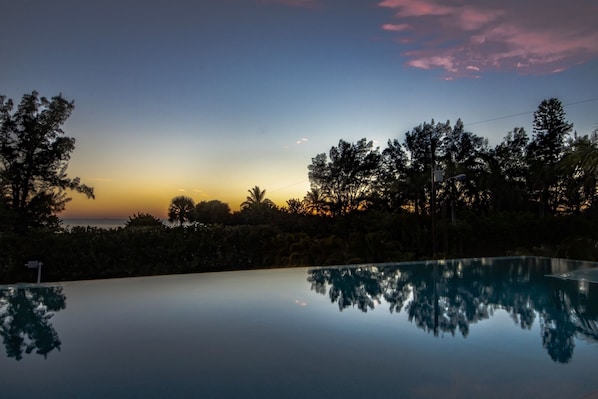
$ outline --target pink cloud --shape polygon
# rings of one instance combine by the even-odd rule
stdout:
[[[443,6],[427,0],[386,0],[379,4],[381,7],[396,8],[400,10],[395,14],[399,17],[408,17],[430,15],[449,15],[451,12],[451,8]]]
[[[455,17],[463,29],[470,31],[479,29],[498,19],[504,12],[500,10],[483,10],[465,7],[459,8]]]
[[[516,70],[523,73],[555,73],[598,57],[598,29],[594,19],[598,12],[598,2],[588,2],[580,0],[571,0],[566,4],[559,0],[503,0],[499,2],[466,0],[383,0],[377,5],[393,10],[392,20],[382,26],[383,30],[393,32],[398,36],[392,38],[399,43],[404,43],[404,31],[409,30],[410,50],[404,53],[409,66],[425,69],[443,69],[450,77],[466,76],[477,77],[480,72],[491,70]]]
[[[407,30],[411,27],[407,24],[385,24],[381,26],[383,30],[392,31],[398,32]]]
[[[418,68],[425,69],[429,69],[434,68],[441,67],[450,72],[457,72],[453,56],[447,55],[443,56],[436,56],[420,57],[409,61],[408,65]]]

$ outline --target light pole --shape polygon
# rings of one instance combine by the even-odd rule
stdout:
[[[430,205],[431,223],[432,245],[432,259],[435,259],[435,257],[437,250],[436,236],[435,219],[436,204],[435,203],[435,183],[437,175],[435,164],[435,145],[433,137],[433,129],[430,129],[430,148],[431,160],[430,171],[431,175],[430,178],[431,182]]]
[[[451,182],[451,223],[452,225],[456,225],[456,217],[455,196],[455,189],[454,185],[455,181],[463,181],[467,178],[465,174],[460,174],[447,178],[447,180]]]

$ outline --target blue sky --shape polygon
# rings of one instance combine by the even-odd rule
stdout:
[[[340,139],[355,141],[366,136],[383,148],[388,139],[403,138],[405,132],[425,121],[462,119],[470,131],[487,138],[493,146],[515,127],[523,126],[531,135],[533,112],[543,99],[557,96],[565,105],[567,117],[581,135],[598,128],[598,26],[598,2],[581,0],[474,1],[470,0],[203,0],[199,1],[107,0],[102,2],[22,0],[3,5],[4,33],[0,38],[0,93],[18,100],[23,93],[35,90],[48,97],[60,93],[75,101],[76,109],[64,128],[78,141],[68,172],[96,188],[96,201],[74,198],[63,217],[125,217],[141,211],[164,216],[170,199],[177,195],[190,195],[195,201],[220,199],[236,210],[254,184],[266,189],[269,197],[282,206],[289,198],[301,198],[308,189],[307,168],[313,156],[326,151]]]

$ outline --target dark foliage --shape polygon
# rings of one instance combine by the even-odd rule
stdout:
[[[131,226],[119,229],[77,228],[58,233],[41,230],[33,230],[25,237],[15,233],[4,233],[0,242],[0,282],[35,281],[35,272],[24,267],[28,260],[41,260],[44,264],[42,280],[47,281],[86,279],[278,267],[394,262],[429,258],[432,238],[428,218],[411,213],[391,213],[383,211],[371,210],[352,213],[342,218],[334,218],[294,214],[278,211],[270,224],[205,225],[201,224],[177,227],[152,226]],[[441,257],[469,257],[523,254],[598,260],[598,251],[595,238],[598,234],[598,217],[590,214],[553,216],[540,218],[534,213],[517,213],[512,212],[482,216],[465,212],[456,225],[450,224],[447,218],[440,218],[436,233]]]
[[[391,139],[382,153],[364,138],[353,144],[342,140],[326,154],[317,155],[308,167],[311,189],[303,199],[288,200],[286,207],[278,208],[266,196],[266,190],[254,185],[240,211],[231,213],[228,204],[217,201],[195,203],[189,197],[174,197],[169,208],[169,220],[179,223],[177,227],[167,227],[152,215],[136,214],[120,229],[74,228],[69,231],[52,232],[41,224],[23,236],[5,228],[0,241],[0,278],[3,282],[30,281],[35,279],[23,265],[31,259],[44,262],[44,280],[81,279],[258,268],[402,261],[435,257],[456,257],[531,254],[598,260],[598,211],[595,205],[598,164],[598,135],[567,138],[572,125],[565,121],[562,106],[556,99],[543,101],[534,117],[534,134],[530,142],[523,128],[516,128],[492,149],[484,139],[464,130],[464,123],[423,123],[406,133],[404,143]],[[6,196],[0,202],[0,225],[10,225],[14,212]],[[432,185],[432,174],[442,177]]]
[[[81,183],[79,178],[68,178],[66,171],[71,154],[75,147],[75,139],[65,136],[61,127],[69,117],[74,107],[74,102],[65,100],[61,94],[48,100],[34,92],[24,95],[16,110],[13,111],[13,101],[0,95],[0,231],[9,229],[24,232],[31,227],[42,227],[57,229],[59,224],[56,214],[64,209],[66,204],[71,199],[66,195],[66,190],[73,190],[84,194],[90,198],[94,197],[93,189]]]

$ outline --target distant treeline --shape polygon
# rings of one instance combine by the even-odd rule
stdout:
[[[303,198],[289,199],[283,207],[276,206],[259,186],[252,187],[237,213],[218,200],[195,202],[187,196],[173,197],[167,215],[178,227],[167,227],[151,214],[132,215],[124,228],[108,230],[89,228],[61,229],[56,215],[68,201],[65,190],[72,189],[93,198],[93,189],[63,175],[75,140],[61,135],[60,127],[74,106],[60,97],[48,100],[33,93],[24,97],[16,113],[11,114],[12,102],[0,98],[0,125],[6,134],[0,136],[0,278],[4,283],[33,279],[23,265],[31,259],[44,262],[44,280],[60,280],[275,267],[387,262],[432,258],[532,254],[598,260],[598,209],[596,198],[598,178],[598,131],[585,135],[571,134],[574,125],[566,120],[563,106],[557,98],[542,101],[534,115],[532,137],[522,128],[516,128],[494,147],[489,146],[487,140],[465,130],[463,122],[424,123],[405,133],[405,141],[390,140],[382,151],[364,138],[353,144],[342,139],[326,153],[317,154],[307,168],[311,188]]]
[[[26,269],[24,265],[28,260],[40,260],[44,263],[42,281],[70,280],[263,268],[392,262],[432,258],[432,243],[429,218],[409,213],[388,213],[377,211],[362,211],[338,218],[291,214],[271,209],[270,224],[194,224],[177,227],[129,225],[120,229],[76,228],[61,232],[32,231],[26,236],[14,233],[3,234],[0,246],[1,282],[35,281],[35,271]],[[598,236],[598,216],[576,215],[538,217],[532,214],[512,213],[478,216],[473,213],[464,213],[455,226],[445,217],[440,217],[437,225],[438,257],[470,257],[520,254],[598,260],[598,250],[592,237]]]

